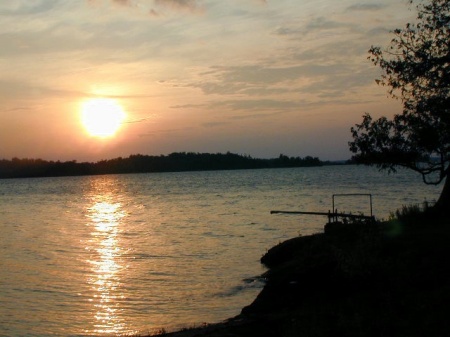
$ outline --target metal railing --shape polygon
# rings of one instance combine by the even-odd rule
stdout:
[[[363,220],[373,222],[375,221],[375,217],[373,215],[372,196],[371,194],[357,193],[350,194],[332,194],[332,207],[333,211],[323,212],[318,212],[296,211],[287,211],[273,210],[269,213],[274,214],[286,214],[307,215],[311,215],[328,216],[328,222],[338,222],[340,218],[345,223],[348,219],[353,220]],[[339,213],[335,207],[335,201],[336,197],[348,197],[351,196],[369,196],[370,215],[368,216],[361,214],[357,215],[350,213]]]

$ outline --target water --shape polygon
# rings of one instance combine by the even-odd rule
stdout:
[[[374,214],[378,217],[389,217],[389,212],[406,204],[430,201],[439,197],[440,187],[425,186],[418,176],[406,171],[390,176],[367,167],[340,166],[334,167],[126,175],[0,180],[0,336],[108,336],[148,332],[161,327],[172,328],[205,322],[216,322],[237,315],[243,307],[251,303],[263,285],[253,278],[264,271],[258,260],[270,247],[288,238],[322,231],[326,218],[309,216],[269,215],[270,210],[328,211],[331,207],[331,194],[336,193],[372,193]],[[336,207],[341,210],[369,213],[368,198],[343,198],[336,199]]]

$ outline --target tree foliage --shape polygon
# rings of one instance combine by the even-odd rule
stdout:
[[[402,113],[394,115],[392,119],[384,117],[375,120],[368,114],[364,115],[362,123],[351,128],[353,139],[349,144],[351,151],[355,154],[353,158],[358,162],[393,171],[398,167],[405,167],[421,173],[424,183],[438,184],[447,179],[444,190],[448,190],[450,153],[450,0],[430,0],[428,3],[420,2],[416,7],[418,11],[417,23],[408,23],[405,28],[392,31],[394,37],[387,49],[371,46],[369,58],[373,64],[379,66],[383,72],[381,78],[376,80],[379,85],[386,86],[390,95],[394,98],[401,100],[403,106]]]
[[[152,156],[137,154],[124,158],[120,157],[108,160],[102,160],[95,163],[78,163],[74,161],[62,162],[47,161],[40,159],[22,159],[14,158],[10,160],[0,159],[0,178],[47,177],[110,174],[137,173],[162,172],[191,171],[229,170],[242,169],[282,168],[291,167],[303,167],[320,166],[324,164],[319,158],[309,156],[303,157],[289,157],[281,154],[278,158],[268,159],[259,159],[244,155],[234,154],[229,152],[225,154],[217,153],[195,153],[178,152],[167,155]]]

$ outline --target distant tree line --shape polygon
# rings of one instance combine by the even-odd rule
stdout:
[[[0,160],[0,178],[48,177],[90,175],[138,173],[196,171],[251,169],[273,168],[304,167],[321,166],[325,163],[315,157],[307,156],[303,158],[297,157],[291,157],[281,154],[278,158],[270,159],[257,159],[247,155],[239,155],[228,152],[224,154],[218,153],[214,154],[208,153],[179,152],[167,155],[153,156],[137,154],[124,158],[120,157],[108,160],[102,160],[95,163],[68,161],[64,162],[58,161],[48,161],[40,159],[24,159],[14,158],[10,160]]]

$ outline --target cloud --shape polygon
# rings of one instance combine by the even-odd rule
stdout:
[[[319,46],[314,46],[316,47],[297,51],[292,55],[293,59],[304,63],[305,62],[318,64],[341,63],[345,64],[349,62],[349,60],[357,58],[361,59],[361,55],[367,55],[367,51],[370,47],[368,43],[370,36],[378,33],[370,31],[360,37],[345,41],[335,41]]]
[[[150,16],[157,17],[161,16],[160,15],[156,10],[152,9],[150,9],[149,12]]]
[[[156,18],[162,16],[164,17],[167,13],[167,11],[177,12],[198,13],[203,13],[205,9],[199,2],[198,0],[153,0],[154,8],[149,9],[149,15]]]
[[[280,110],[284,111],[293,109],[297,109],[299,106],[298,102],[287,100],[266,99],[262,99],[246,100],[243,99],[239,100],[231,100],[214,103],[215,106],[226,107],[232,110],[239,110],[250,111],[252,110],[263,111]]]
[[[155,5],[168,7],[176,9],[186,9],[192,11],[199,10],[197,9],[202,9],[201,1],[199,0],[154,0]],[[265,5],[267,4],[267,0],[253,0],[251,1],[261,5]],[[120,1],[130,1],[128,0],[117,0]]]
[[[128,120],[123,123],[127,124],[135,124],[139,123],[146,122],[149,120],[151,120],[152,117],[147,117],[143,118],[136,119],[130,120]]]
[[[209,128],[213,128],[222,126],[231,124],[228,122],[206,122],[200,125],[204,126],[202,127]]]
[[[372,102],[366,100],[364,101],[356,97],[352,99],[329,95],[328,97],[324,97],[317,100],[301,99],[284,100],[280,99],[236,99],[217,101],[212,101],[205,105],[204,107],[211,111],[221,111],[223,117],[226,113],[228,120],[239,120],[262,119],[289,113],[296,113],[300,112],[305,113],[307,110],[331,106],[335,107],[339,106],[346,107],[353,105],[368,104]],[[214,124],[210,126],[220,126]]]
[[[114,4],[125,7],[136,7],[137,3],[140,0],[107,0]],[[86,0],[90,3],[94,3],[101,2],[101,0]]]
[[[261,65],[239,66],[229,66],[231,67],[220,66],[212,67],[211,71],[203,73],[204,80],[188,84],[187,87],[200,88],[205,95],[233,95],[237,94],[251,96],[264,96],[270,94],[283,94],[303,91],[305,86],[299,83],[303,79],[308,79],[314,83],[333,82],[333,78],[350,76],[354,71],[344,64],[306,64],[283,67],[265,67]]]
[[[338,21],[334,21],[327,19],[323,17],[318,17],[313,20],[307,24],[305,28],[304,33],[310,33],[314,31],[323,30],[331,30],[343,28],[348,28],[352,29],[355,27],[354,24],[344,23]]]
[[[146,11],[150,16],[157,17],[165,16],[167,10],[174,12],[179,12],[202,13],[206,10],[206,6],[204,5],[202,0],[106,0],[112,3],[124,7],[131,7],[140,10]],[[260,6],[267,6],[267,0],[246,0],[245,2]],[[89,2],[94,3],[103,0],[86,0]],[[211,6],[214,7],[217,5],[212,3]]]
[[[177,9],[184,9],[193,10],[198,9],[199,5],[197,0],[153,0],[156,5],[169,7]]]
[[[272,33],[273,35],[280,36],[293,39],[294,40],[299,40],[312,35],[322,32],[331,32],[336,35],[344,33],[341,31],[347,31],[350,33],[359,33],[360,27],[353,23],[336,21],[323,17],[315,17],[306,24],[302,26],[288,26],[286,25],[275,28]]]
[[[378,11],[388,6],[381,4],[354,4],[356,5],[349,6],[347,9],[347,11]]]
[[[142,133],[137,136],[140,137],[144,137],[153,136],[157,134],[172,134],[181,133],[187,131],[193,130],[196,128],[192,127],[184,127],[186,128],[171,129],[167,129],[153,130],[150,132]]]
[[[197,10],[201,7],[198,0],[153,0],[152,2],[155,6],[168,8],[176,10],[184,10],[193,11]],[[128,7],[139,7],[143,8],[148,6],[148,1],[136,0],[109,0],[113,3],[121,6]],[[158,16],[159,12],[152,8],[149,10],[149,14]],[[95,0],[88,0],[91,1],[97,1]]]
[[[154,18],[164,17],[166,13],[165,9],[174,12],[179,12],[181,11],[195,13],[203,10],[203,7],[199,4],[199,0],[105,0],[108,2],[117,5],[117,7],[123,7],[130,8],[137,11],[143,12]],[[103,0],[86,0],[91,3],[97,3]]]
[[[111,0],[115,3],[123,6],[132,6],[132,0]]]
[[[199,108],[203,108],[207,105],[203,104],[183,104],[185,105],[180,105],[170,106],[170,108],[175,109],[186,109]]]
[[[274,33],[275,35],[286,36],[296,34],[298,34],[302,32],[303,31],[299,29],[295,29],[286,27],[279,27],[275,29]]]
[[[201,89],[204,94],[209,95],[215,94],[220,95],[229,95],[240,94],[249,95],[266,94],[270,91],[275,94],[285,92],[286,88],[272,88],[274,85],[285,82],[294,81],[303,75],[303,71],[309,71],[300,66],[273,68],[268,68],[258,65],[251,65],[247,66],[219,66],[211,67],[210,70],[199,75],[205,79],[185,85],[187,86]]]
[[[55,89],[48,86],[30,83],[25,81],[9,80],[0,80],[0,97],[3,97],[5,99],[18,99],[25,100],[30,98],[43,97],[75,97],[86,96],[86,93],[80,91],[72,90]]]
[[[306,68],[302,66],[278,67],[266,67],[262,65],[246,65],[242,66],[219,66],[211,67],[211,72],[205,73],[203,74],[211,76],[223,83],[233,83],[240,87],[244,84],[258,85],[259,84],[274,84],[289,80],[293,80],[298,78],[311,70],[310,68]]]
[[[34,1],[24,0],[17,0],[13,1],[1,1],[0,6],[0,15],[27,15],[40,13],[48,11],[52,9],[57,5],[58,1],[56,0],[38,0]]]

